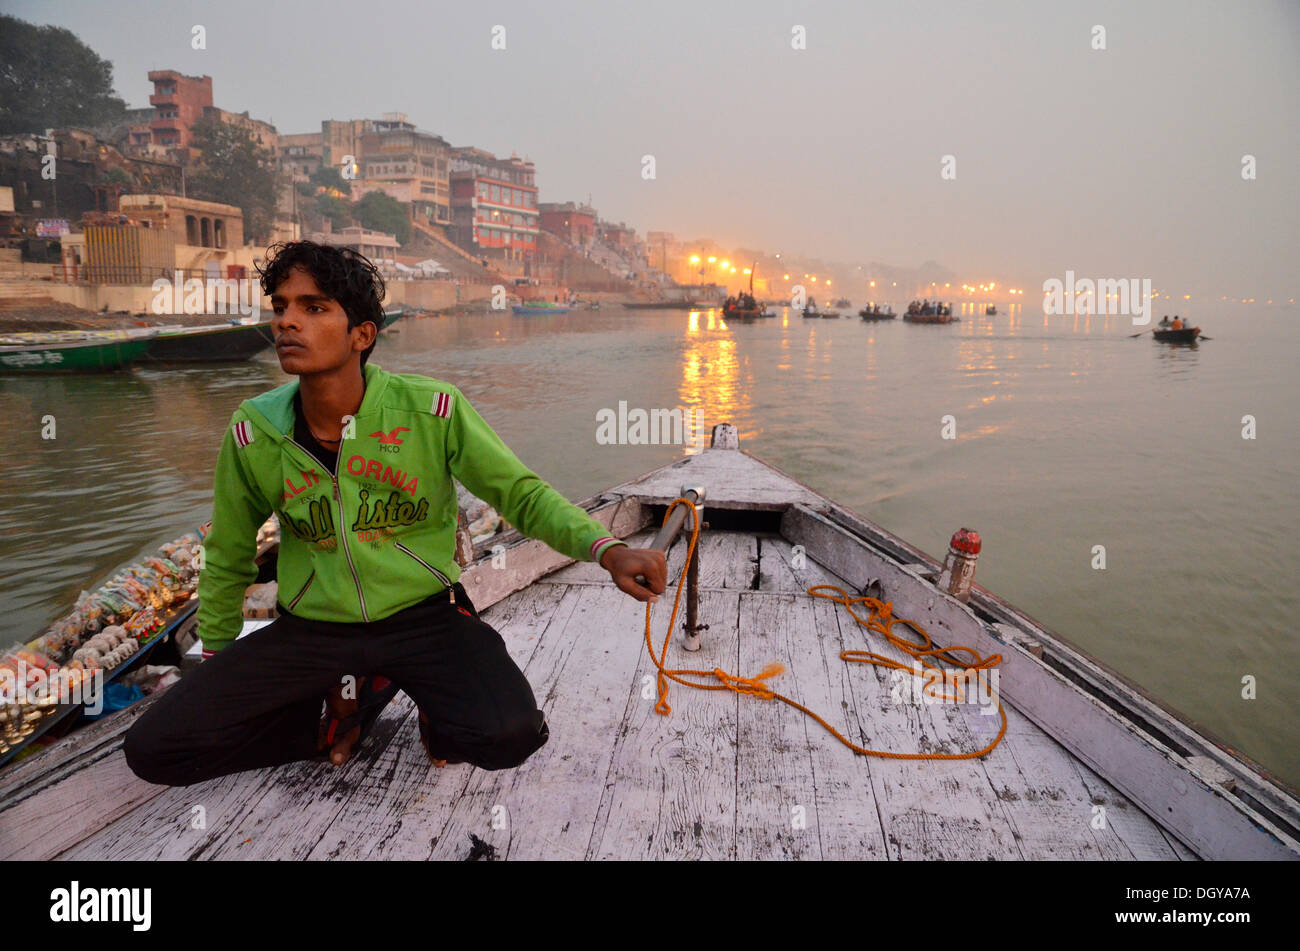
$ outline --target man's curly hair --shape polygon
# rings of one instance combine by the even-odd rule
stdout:
[[[305,240],[276,243],[269,248],[265,265],[257,268],[263,293],[271,296],[296,266],[311,275],[321,292],[338,301],[347,314],[349,329],[368,321],[374,323],[377,331],[383,327],[384,317],[382,302],[386,292],[385,282],[374,264],[365,256],[350,248],[331,246]],[[374,347],[374,343],[361,353],[361,365],[365,365]]]

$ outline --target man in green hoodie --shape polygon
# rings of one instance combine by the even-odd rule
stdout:
[[[421,738],[433,763],[468,762],[490,770],[517,766],[545,743],[550,733],[530,687],[496,631],[482,621],[460,582],[454,552],[458,507],[453,477],[500,512],[513,527],[572,558],[601,563],[619,588],[640,601],[655,601],[667,584],[663,553],[631,548],[522,464],[453,385],[423,376],[391,374],[367,363],[383,319],[384,282],[370,261],[352,251],[301,241],[275,246],[260,277],[275,313],[270,325],[282,370],[299,379],[240,404],[224,436],[216,468],[212,527],[205,540],[197,622],[206,660],[144,713],[123,739],[127,762],[138,776],[159,784],[186,785],[238,771],[327,756],[339,765],[400,688],[418,707]],[[273,511],[282,526],[277,569],[279,618],[238,641],[245,588],[255,579],[256,530]]]

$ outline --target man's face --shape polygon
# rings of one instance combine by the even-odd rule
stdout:
[[[300,375],[332,371],[344,367],[373,341],[373,324],[368,323],[349,329],[347,315],[341,304],[321,291],[310,274],[300,268],[293,268],[271,295],[273,313],[271,327],[281,368],[287,374]]]

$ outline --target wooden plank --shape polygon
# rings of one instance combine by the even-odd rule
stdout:
[[[737,716],[736,816],[736,857],[745,861],[774,858],[819,860],[823,857],[817,813],[817,793],[811,758],[812,745],[804,714],[780,702],[741,695]],[[738,664],[730,673],[751,678],[773,661],[787,664],[796,650],[811,650],[807,642],[814,637],[811,606],[791,595],[758,595],[746,592],[740,599],[740,652]],[[800,698],[799,686],[788,673],[767,682],[773,690]]]
[[[463,570],[459,579],[481,612],[507,596],[523,589],[546,574],[575,562],[540,541],[516,535],[514,542],[505,544],[501,559],[495,561],[490,549]],[[609,528],[611,536],[621,537],[642,530],[648,518],[648,511],[636,500],[626,499],[598,504],[588,512],[596,520]]]
[[[665,716],[657,712],[656,669],[642,638],[638,665],[628,691],[622,729],[618,731],[586,859],[734,859],[736,836],[736,695],[732,692],[697,690],[669,680],[667,700],[671,710]],[[677,635],[666,654],[668,668],[734,670],[738,662],[738,592],[705,590],[700,597],[700,620],[710,625],[698,653],[682,651]],[[653,642],[657,651],[662,643],[668,612],[659,610],[654,613]]]
[[[891,859],[1015,859],[1023,857],[1007,813],[991,788],[984,763],[978,760],[912,760],[872,757],[869,762],[872,787]],[[944,705],[916,702],[912,675],[875,666],[841,661],[849,671],[845,680],[851,692],[854,720],[849,738],[870,749],[900,753],[933,752],[948,753],[979,749],[988,743],[968,734],[960,735],[951,729]],[[841,606],[825,601],[834,611],[844,649],[867,650],[909,665],[911,657],[856,622]]]
[[[829,584],[844,588],[851,597],[858,593],[846,581],[825,568],[804,553],[796,560],[794,546],[781,536],[761,535],[758,539],[760,562],[760,579],[759,590],[774,592],[806,593],[808,588],[818,585]]]
[[[1081,762],[1071,757],[1071,764],[1083,782],[1092,805],[1105,808],[1103,816],[1106,825],[1124,844],[1133,858],[1141,861],[1156,860],[1180,860],[1185,855],[1195,861],[1195,856],[1179,843],[1177,850],[1172,846],[1161,827],[1112,786]]]
[[[417,714],[403,713],[402,723],[392,742],[395,752],[391,772],[372,770],[364,774],[355,792],[347,798],[308,855],[308,859],[381,859],[420,860],[427,859],[441,837],[455,804],[477,770],[466,763],[433,768],[419,738]],[[536,584],[481,612],[483,619],[501,634],[513,661],[525,670],[543,632],[551,625],[563,626],[568,619],[560,604],[567,589],[563,585]],[[399,695],[401,703],[414,707],[404,695]]]
[[[853,752],[806,714],[783,703],[740,696],[739,720],[742,743],[738,767],[737,850],[739,858],[885,859],[889,856],[872,783],[873,760]],[[750,677],[773,659],[785,666],[785,672],[767,682],[772,688],[816,712],[852,740],[858,735],[857,714],[849,679],[858,671],[838,657],[844,648],[834,604],[795,593],[746,592],[741,597],[742,650],[739,672]]]
[[[545,630],[525,671],[547,716],[551,734],[549,741],[518,769],[474,772],[464,795],[456,803],[443,835],[429,856],[435,859],[463,859],[473,835],[495,849],[497,857],[513,859],[580,859],[585,857],[607,780],[615,739],[623,725],[628,693],[643,646],[644,606],[612,586],[576,585],[567,590],[561,610],[569,603],[571,613],[563,625],[552,625]]]
[[[125,861],[190,860],[210,858],[213,846],[221,841],[230,824],[259,801],[267,792],[267,786],[249,779],[256,773],[233,774],[188,787],[156,787],[160,792],[149,801],[138,806],[115,821],[87,830],[90,834],[73,848],[59,855],[61,859],[100,861]],[[125,766],[125,760],[118,753],[117,760]]]
[[[723,449],[707,449],[610,489],[610,493],[636,497],[649,504],[669,504],[679,496],[683,485],[703,485],[707,491],[705,506],[769,510],[780,510],[796,501],[818,504],[821,496],[772,467],[742,451]]]
[[[44,786],[39,795],[25,798],[0,813],[0,824],[5,832],[0,837],[0,857],[6,860],[38,860],[52,858],[76,846],[89,834],[155,798],[164,787],[144,782],[131,772],[123,756],[117,751],[103,757],[54,783]]]
[[[1004,657],[1000,678],[1003,699],[1019,708],[1059,742],[1202,856],[1220,858],[1300,858],[1300,844],[1245,804],[1212,787],[1181,763],[1172,751],[1019,646],[999,641],[971,610],[870,549],[848,531],[802,506],[794,506],[783,515],[782,532],[792,543],[803,543],[814,557],[858,585],[868,576],[881,577],[896,614],[918,620],[940,644],[965,644],[985,655],[998,652]]]
[[[994,753],[985,758],[984,765],[989,780],[1013,825],[1024,857],[1031,860],[1129,860],[1134,856],[1108,824],[1096,830],[1092,797],[1065,751],[1045,734],[1040,734],[1007,736]],[[1004,750],[1010,755],[996,755]]]

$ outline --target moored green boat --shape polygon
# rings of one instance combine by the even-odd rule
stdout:
[[[0,372],[105,372],[125,369],[142,357],[151,344],[151,339],[146,337],[103,340],[79,341],[64,343],[32,343],[25,345],[0,346]]]

